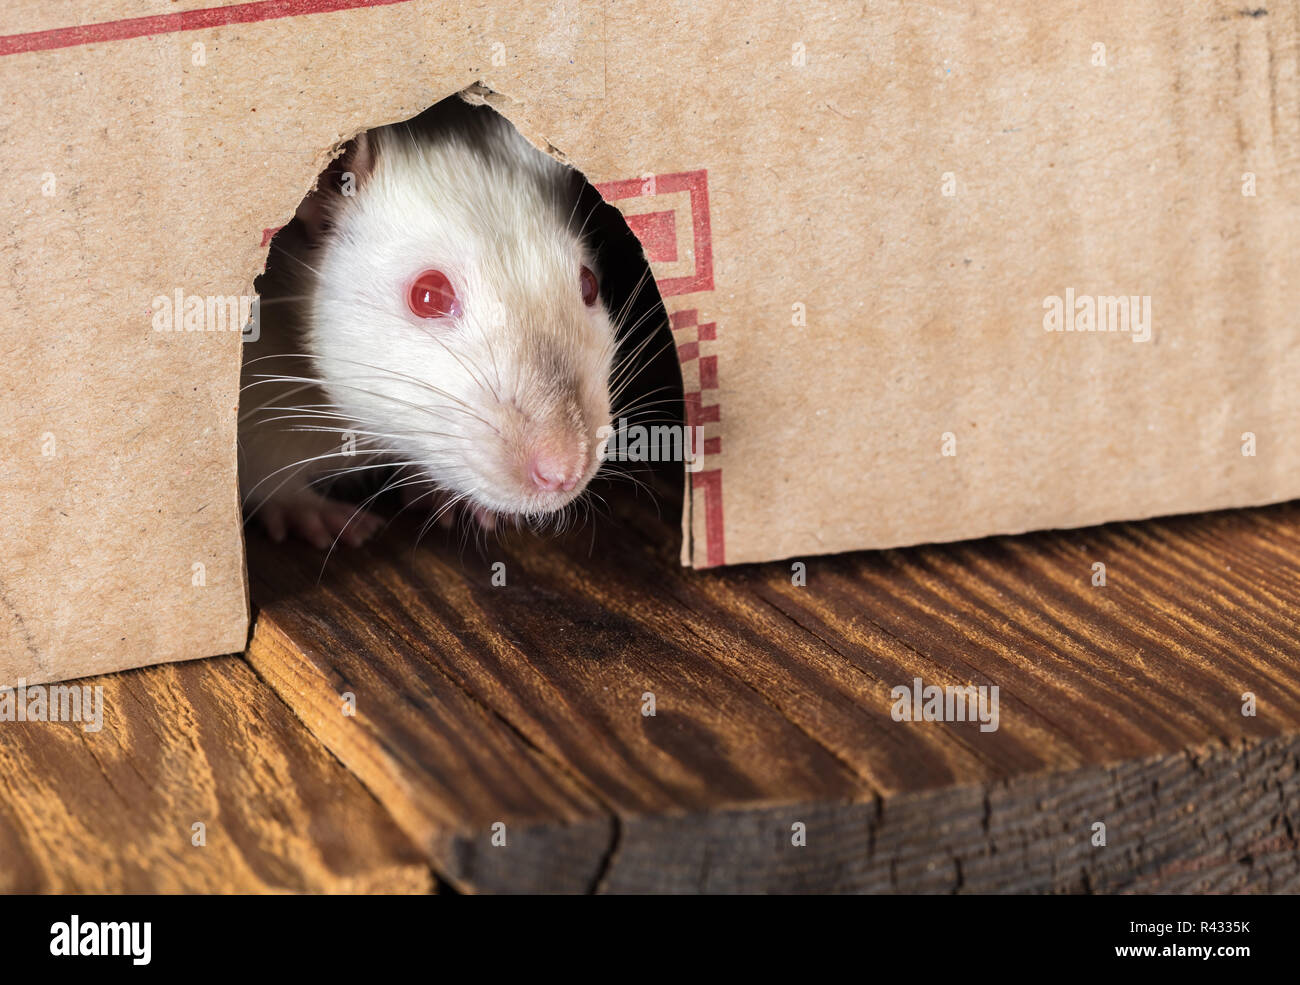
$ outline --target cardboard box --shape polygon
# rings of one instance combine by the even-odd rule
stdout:
[[[0,154],[6,181],[0,424],[6,464],[0,474],[0,684],[46,681],[244,648],[248,612],[235,467],[239,332],[155,331],[154,298],[250,296],[272,230],[286,221],[338,144],[363,129],[407,118],[447,95],[479,83],[532,140],[583,170],[626,215],[646,247],[677,336],[692,423],[705,427],[705,468],[689,476],[683,562],[707,566],[1271,502],[1300,495],[1298,285],[1290,270],[1300,237],[1296,11],[1219,2],[1165,6],[1047,1],[1013,13],[994,3],[872,6],[762,0],[747,4],[330,0],[90,2],[78,8],[11,0],[0,17]],[[1044,331],[1078,326],[1090,298],[1139,297],[1147,331]]]

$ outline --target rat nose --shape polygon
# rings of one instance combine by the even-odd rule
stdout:
[[[537,442],[533,447],[530,463],[530,475],[535,486],[546,491],[573,491],[585,472],[586,464],[587,443],[584,437],[578,434],[552,433]]]

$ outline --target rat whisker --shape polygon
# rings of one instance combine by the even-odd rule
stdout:
[[[306,433],[324,433],[386,439],[390,441],[397,441],[406,438],[439,437],[457,441],[473,441],[468,436],[423,430],[394,432],[377,432],[358,430],[353,428],[335,427],[324,425],[302,425],[277,429],[283,432]],[[265,419],[259,423],[268,424],[287,420],[312,419],[310,415],[284,415],[278,417]],[[380,447],[375,451],[382,451]]]
[[[602,198],[594,204],[588,212],[586,217],[576,235],[577,239],[582,240],[585,234],[587,224],[599,208],[605,204]]]
[[[302,468],[306,466],[333,458],[344,457],[354,457],[356,452],[340,451],[320,454],[291,462],[271,471],[249,489],[242,497],[242,507],[247,508],[257,490],[268,481],[274,478],[283,472]],[[292,473],[268,496],[264,498],[263,502],[273,497],[285,483],[295,477]]]
[[[389,394],[380,393],[334,380],[330,382],[330,386],[339,387],[362,393],[368,396],[386,400],[432,416],[436,416],[424,405],[414,403]],[[309,378],[288,376],[279,378],[281,382],[303,382],[314,383],[319,382]],[[489,426],[488,422],[484,421]]]
[[[622,406],[611,412],[616,416],[627,416],[637,412],[646,407],[668,404],[681,407],[683,403],[682,398],[676,395],[681,392],[676,386],[664,385],[647,392],[638,400],[628,405]],[[665,391],[672,392],[674,396],[652,401],[648,398]],[[617,401],[617,395],[611,398],[611,404]]]
[[[318,574],[318,583],[324,574],[324,570],[338,543],[347,529],[359,516],[365,512],[370,503],[392,489],[400,488],[410,483],[406,481],[394,485],[391,480],[383,486],[380,490],[362,502],[354,511],[344,523],[328,549],[320,570]]]
[[[273,237],[270,244],[270,248],[277,251],[288,259],[291,259],[318,277],[324,277],[321,271],[281,245]]]
[[[477,414],[473,414],[473,408],[464,400],[419,378],[393,370],[389,370],[356,360],[339,359],[338,361],[376,371],[381,376],[371,377],[353,377],[353,378],[382,380],[391,377],[407,381],[432,393],[452,401],[490,427],[490,423]],[[310,358],[309,354],[276,354],[279,355]],[[327,385],[326,380],[316,379],[315,383],[323,388]],[[251,364],[272,356],[263,356],[248,362]],[[286,379],[283,377],[273,377],[271,378]]]
[[[628,316],[640,294],[652,276],[650,270],[647,265],[642,271],[636,284],[621,305],[611,317],[611,323],[615,325],[621,325]]]
[[[669,339],[650,359],[645,361],[641,366],[619,380],[616,376],[615,384],[611,385],[612,399],[616,400],[623,393],[627,386],[661,355],[671,347],[675,345],[675,340]]]
[[[646,332],[647,336],[653,336],[663,331],[668,332],[668,336],[672,338],[672,332],[669,322],[660,319],[660,311],[652,310],[643,313],[629,324],[618,325],[615,330],[613,341],[615,347],[624,345],[644,327],[655,321],[654,328]]]
[[[310,419],[315,418],[353,423],[352,430],[358,433],[365,433],[359,430],[365,425],[351,414],[329,409],[338,405],[330,404],[275,405],[262,405],[247,413],[261,415],[258,419],[259,425],[282,419],[265,416],[268,414],[282,412],[299,414],[298,419]],[[423,429],[405,431],[409,435],[441,435],[447,437],[454,436]],[[458,408],[428,407],[429,411],[434,414],[447,410],[458,410]]]
[[[620,358],[614,373],[617,373],[620,368],[636,358],[659,334],[658,332],[650,332],[628,352]],[[669,333],[668,340],[668,344],[675,344],[675,340]]]

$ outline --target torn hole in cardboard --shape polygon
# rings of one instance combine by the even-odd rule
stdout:
[[[338,359],[315,352],[304,342],[317,327],[304,308],[308,290],[318,292],[330,271],[320,270],[311,244],[330,230],[330,202],[335,195],[354,195],[374,168],[375,141],[366,129],[336,147],[289,224],[266,230],[267,269],[258,279],[259,323],[249,327],[240,422],[255,418],[285,424],[285,431],[311,431],[321,436],[306,453],[278,454],[273,468],[259,461],[266,440],[241,426],[241,484],[246,512],[267,511],[267,492],[296,482],[302,464],[346,456],[309,484],[333,500],[337,489],[342,506],[316,509],[305,522],[277,508],[262,514],[266,530],[275,540],[296,533],[331,550],[375,527],[364,513],[395,491],[406,490],[398,505],[389,504],[380,511],[411,507],[410,492],[424,496],[437,514],[461,510],[464,505],[426,488],[434,471],[411,459],[410,430],[402,435],[356,424],[322,397],[336,392]],[[611,455],[592,482],[595,490],[612,476],[631,478],[640,466],[671,462],[687,471],[683,557],[690,557],[690,472],[697,470],[704,443],[692,432],[683,400],[682,359],[695,359],[699,342],[682,344],[675,338],[648,260],[676,260],[667,213],[631,213],[627,219],[583,178],[571,215],[597,259],[602,273],[601,293],[619,339],[608,386],[613,400],[608,445]],[[430,268],[424,300],[438,317],[459,318],[462,300],[441,270]],[[478,383],[501,377],[496,354],[455,353],[455,338],[438,344]],[[491,108],[513,125],[511,100],[480,84],[458,94],[460,103]],[[582,177],[564,152],[548,142],[523,134],[533,146]],[[462,395],[440,411],[484,419]],[[454,115],[453,96],[405,122],[416,124],[441,108]],[[378,312],[384,300],[366,296],[361,303]],[[338,440],[355,442],[342,452],[330,448]],[[263,395],[278,390],[283,402],[267,402]],[[500,240],[504,251],[510,250],[508,229]],[[626,198],[625,189],[608,186],[617,198]],[[353,350],[363,349],[358,331]],[[367,284],[366,270],[355,272]],[[384,394],[395,402],[412,402]]]

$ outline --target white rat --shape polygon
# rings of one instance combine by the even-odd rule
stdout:
[[[584,243],[578,201],[583,182],[577,172],[537,150],[495,110],[453,98],[411,121],[363,133],[348,146],[276,241],[261,287],[260,341],[246,343],[240,425],[241,489],[247,510],[259,516],[272,540],[297,535],[321,547],[362,542],[380,526],[378,518],[355,505],[328,498],[328,479],[396,465],[396,484],[417,495],[435,494],[443,512],[463,503],[485,528],[501,516],[532,520],[555,515],[579,496],[599,467],[599,436],[611,419],[610,379],[616,345],[615,328],[600,296],[594,258]]]

